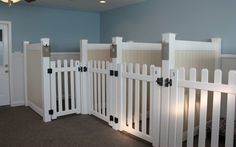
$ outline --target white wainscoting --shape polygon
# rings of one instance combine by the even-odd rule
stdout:
[[[228,80],[228,72],[231,70],[236,70],[236,55],[230,54],[223,54],[221,57],[221,66],[223,77],[223,83],[228,83],[227,78]],[[226,95],[223,95],[222,98],[222,104],[221,109],[222,107],[221,116],[221,117],[225,117],[226,115],[226,106],[227,102]],[[235,113],[235,120],[236,118],[236,111]]]

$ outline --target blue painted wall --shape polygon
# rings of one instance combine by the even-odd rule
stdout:
[[[213,37],[221,37],[223,40],[223,44],[222,53],[236,53],[236,36],[235,38],[236,30],[236,0],[147,0],[147,2],[139,4],[107,11],[101,13],[101,41],[106,42],[110,42],[112,36],[122,36],[126,40],[140,41],[153,42],[159,42],[161,39],[161,34],[167,32],[172,32],[177,33],[177,39],[194,40],[205,41]]]
[[[100,14],[98,13],[65,10],[59,9],[45,8],[35,7],[31,7],[23,5],[14,5],[10,7],[7,5],[0,3],[0,20],[12,21],[12,27],[13,51],[22,51],[22,43],[25,39],[31,42],[39,42],[40,38],[45,37],[49,37],[51,40],[52,51],[58,51],[56,52],[66,51],[70,52],[75,51],[79,51],[79,45],[80,39],[89,39],[89,41],[98,42],[100,41]]]

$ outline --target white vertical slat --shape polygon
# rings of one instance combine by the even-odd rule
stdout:
[[[183,129],[184,113],[184,104],[185,88],[183,87],[178,87],[178,106],[177,117],[178,115],[177,122],[177,127],[176,134],[178,134],[176,140],[177,144],[176,142],[176,147],[182,147],[183,137]],[[180,68],[178,76],[178,80],[185,80],[185,70],[184,68]]]
[[[128,126],[131,130],[132,129],[133,115],[132,111],[133,109],[133,81],[134,80],[130,79],[128,81],[128,118],[127,116],[128,120]],[[133,64],[130,63],[128,67],[128,71],[131,75],[133,72]]]
[[[113,113],[114,119],[117,118],[118,118],[118,112],[119,114],[118,107],[118,90],[117,92],[118,88],[117,90],[118,82],[118,77],[114,76],[113,76],[113,96],[114,94],[113,99]],[[113,128],[113,129],[117,130],[119,129],[118,126],[119,120],[118,123],[114,123]],[[118,71],[118,64],[116,63],[114,63],[114,71]],[[118,74],[119,76],[119,73]]]
[[[81,113],[81,82],[80,71],[79,73],[78,69],[80,66],[80,62],[78,61],[76,61],[75,64],[77,70],[75,72],[75,80],[76,86],[75,84],[76,90],[76,94],[75,92],[76,96],[76,106],[77,114]]]
[[[198,143],[199,147],[205,147],[206,135],[206,127],[207,111],[208,95],[208,91],[206,90],[201,90],[200,105],[200,115],[199,132],[199,138]],[[208,83],[208,71],[207,69],[203,69],[201,73],[201,82],[204,83]]]
[[[226,124],[226,132],[225,136],[226,134],[225,146],[228,147],[233,147],[234,137],[234,128],[235,106],[235,95],[231,94],[228,94],[227,97],[227,114],[226,119],[227,117]],[[230,71],[229,74],[228,84],[230,85],[234,85],[235,87],[236,83],[236,71]]]
[[[98,100],[98,113],[102,114],[101,113],[101,103],[102,99],[101,90],[101,75],[102,74],[98,73],[98,88],[97,86],[98,92],[98,98],[97,96]],[[98,61],[98,70],[102,69],[101,68],[101,61]]]
[[[123,87],[122,81],[123,83],[122,74],[122,65],[123,64],[119,63],[117,68],[118,72],[117,83],[117,110],[118,116],[117,114],[118,118],[118,128],[121,132],[122,128],[122,122],[121,124],[122,116],[122,111],[124,106],[122,105],[123,103],[123,97],[122,99],[123,94],[123,90],[122,87],[123,89],[122,85]]]
[[[149,109],[150,114],[149,117],[149,126],[148,124],[149,128],[149,135],[152,136],[153,136],[153,128],[152,130],[153,124],[153,104],[152,106],[153,102],[153,98],[154,100],[153,95],[154,95],[153,91],[156,90],[153,85],[157,83],[155,83],[156,79],[154,77],[155,73],[155,67],[156,66],[152,65],[150,67],[150,77],[151,77],[153,78],[151,82],[150,80],[150,100],[149,104],[148,104],[150,108]]]
[[[88,86],[90,90],[89,94],[88,92],[89,100],[89,106],[90,104],[89,108],[89,112],[90,116],[93,110],[93,74],[91,70],[92,68],[92,63],[90,60],[88,63],[88,75],[89,73],[88,82]]]
[[[55,113],[53,113],[52,118],[52,119],[56,119],[57,117],[57,106],[56,102],[57,104],[56,89],[56,72],[54,72],[54,71],[56,67],[56,62],[54,61],[52,61],[50,62],[51,68],[53,72],[51,75],[51,88],[50,86],[51,90],[50,88],[51,92],[51,106]]]
[[[122,113],[121,124],[121,131],[125,126],[126,128],[127,122],[127,102],[126,104],[127,100],[127,87],[126,89],[127,85],[126,80],[128,80],[124,77],[122,78],[123,82],[123,87],[122,85],[123,89],[123,95],[122,99],[124,100],[122,100],[123,104],[122,102],[123,107],[121,108],[123,108],[121,112]],[[126,73],[126,64],[122,64],[122,73],[120,74],[125,73]]]
[[[172,85],[170,91],[171,89],[170,98],[170,112],[169,116],[170,114],[169,127],[169,139],[168,143],[169,141],[169,146],[174,147],[176,147],[177,144],[176,141],[178,135],[176,131],[177,131],[177,110],[178,94],[177,83],[178,75],[178,71],[174,70],[171,70],[170,74],[172,81]]]
[[[108,118],[110,114],[109,109],[110,94],[110,83],[109,68],[109,63],[107,60],[106,65],[106,69],[108,72],[107,71],[108,74],[106,76],[106,102],[105,106],[106,108],[105,107],[106,111],[106,115]]]
[[[214,92],[213,95],[213,103],[212,120],[212,126],[211,143],[211,147],[217,147],[219,143],[219,129],[220,115],[221,99],[221,93],[219,92]],[[221,84],[222,82],[222,74],[221,70],[216,70],[214,74],[214,83]]]
[[[68,106],[69,102],[68,104],[69,100],[68,91],[68,72],[64,72],[64,93],[65,107],[65,111],[66,111],[70,110],[68,109],[69,105]],[[67,60],[64,60],[64,68],[67,68],[68,66]]]
[[[135,129],[137,131],[139,131],[139,122],[140,118],[139,120],[140,108],[140,82],[139,80],[135,80],[135,116],[134,114]],[[140,75],[140,66],[141,65],[137,64],[135,66],[135,73],[136,75]]]
[[[193,147],[194,137],[194,124],[195,110],[196,94],[196,89],[189,89],[189,100],[188,117],[188,132],[187,136],[188,134],[187,141],[187,147]],[[196,70],[195,68],[191,68],[190,71],[190,81],[196,81]]]
[[[94,85],[94,104],[95,112],[99,111],[98,110],[98,105],[97,92],[97,73],[94,72],[94,73],[93,77],[94,75],[93,81],[94,79],[93,85],[94,83],[93,87]],[[94,61],[94,66],[93,64],[94,69],[97,69],[97,61]]]
[[[154,80],[152,85],[153,87],[153,103],[151,103],[153,106],[152,114],[153,118],[153,124],[152,122],[151,130],[153,133],[151,134],[153,139],[153,146],[157,147],[159,146],[160,138],[159,140],[160,124],[160,114],[161,106],[160,108],[161,102],[161,87],[157,84],[156,83],[156,79],[161,77],[161,68],[155,68],[154,73],[154,78],[153,76]]]
[[[58,73],[57,79],[58,83],[57,82],[58,90],[58,104],[59,108],[57,109],[59,109],[59,113],[63,112],[62,111],[62,83],[61,70],[60,72],[61,66],[61,62],[59,59],[57,62],[57,69],[59,70]]]
[[[102,113],[105,117],[105,91],[106,93],[105,84],[105,74],[102,74],[102,90],[101,88],[102,92]],[[106,62],[102,61],[102,70],[105,70],[105,63]]]
[[[71,87],[70,85],[71,90],[70,88],[71,92],[70,90],[71,97],[70,95],[71,101],[71,109],[74,110],[75,110],[75,89],[74,74],[74,70],[72,70],[70,72],[70,81]],[[71,69],[75,68],[74,67],[74,61],[72,60],[70,60],[70,65]]]
[[[146,121],[147,123],[147,83],[146,81],[142,81],[142,133],[146,134],[147,133],[146,129],[147,125]],[[147,75],[147,66],[145,63],[142,67],[142,75]]]

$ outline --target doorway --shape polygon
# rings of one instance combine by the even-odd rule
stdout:
[[[10,28],[11,30],[11,24],[10,22],[0,21],[0,106],[10,105],[11,101],[10,89],[10,57],[9,59],[11,52],[11,38],[10,40],[11,35],[10,32],[11,34]]]

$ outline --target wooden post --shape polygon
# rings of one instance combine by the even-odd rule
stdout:
[[[89,101],[88,94],[89,96],[88,92],[89,94],[88,79],[87,72],[81,72],[81,107],[80,105],[81,109],[81,113],[84,114],[89,114]],[[80,53],[81,61],[81,67],[87,67],[88,61],[88,40],[81,40],[80,45],[80,49],[81,55]]]
[[[213,44],[214,42],[215,56],[215,60],[216,58],[215,63],[215,69],[220,69],[221,67],[221,53],[222,39],[220,38],[212,38],[211,40]]]
[[[29,41],[24,41],[23,44],[23,48],[24,52],[23,50],[24,54],[24,86],[25,84],[24,89],[24,91],[25,95],[24,93],[25,97],[25,106],[28,106],[28,89],[27,74],[27,46],[29,45]]]
[[[50,67],[50,61],[49,40],[48,38],[43,38],[41,39],[42,51],[42,56],[41,65],[42,71],[41,69],[42,79],[42,87],[43,105],[43,110],[44,110],[43,114],[43,118],[44,122],[50,122],[51,120],[51,115],[49,115],[49,111],[51,108],[50,85],[50,76],[47,71]]]
[[[174,43],[176,34],[168,33],[162,35],[162,74],[164,81],[168,79],[170,79],[170,69],[174,69],[175,65],[175,56]],[[169,120],[170,106],[169,108],[170,102],[170,87],[165,87],[165,84],[162,88],[161,105],[161,120],[160,139],[160,146],[168,146],[169,130]]]

